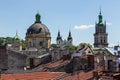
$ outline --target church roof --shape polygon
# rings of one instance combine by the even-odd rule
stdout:
[[[62,38],[60,34],[60,31],[58,31],[58,35],[56,40],[60,40],[61,39],[62,41]]]
[[[113,54],[107,49],[109,48],[93,48],[94,54],[97,55],[109,55],[113,56]]]
[[[97,25],[101,27],[102,26],[104,26],[103,19],[102,21],[103,15],[102,17],[101,9],[98,16],[99,21],[98,19],[98,24]]]
[[[15,41],[21,41],[21,39],[18,35],[16,31],[16,34],[13,39]]]
[[[15,74],[1,74],[1,78],[4,80],[58,80],[56,79],[66,74],[65,72],[33,72],[31,73],[23,73],[19,74],[21,73]]]
[[[47,25],[46,27],[45,25],[41,23],[40,18],[41,20],[41,17],[39,13],[37,13],[35,17],[36,17],[36,19],[35,23],[30,26],[27,30],[27,33],[25,34],[32,34],[45,33],[50,33],[48,27],[47,29]]]
[[[70,30],[69,32],[68,39],[66,40],[71,40],[72,38]]]

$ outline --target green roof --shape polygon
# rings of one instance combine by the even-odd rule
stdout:
[[[97,26],[99,26],[103,27],[104,25],[102,19],[101,9],[98,16],[98,20],[99,19]]]
[[[16,34],[13,39],[15,41],[21,41],[21,40],[17,33]]]

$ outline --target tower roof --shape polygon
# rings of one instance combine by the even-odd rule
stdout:
[[[99,21],[98,19],[98,26],[103,26],[104,25],[102,20],[103,16],[102,17],[101,8],[98,16]]]
[[[71,32],[72,31],[69,31],[68,40],[72,39]]]
[[[21,41],[20,37],[18,35],[16,30],[16,34],[13,39],[15,41]]]
[[[60,36],[60,31],[58,31],[57,41],[58,40],[63,38]]]

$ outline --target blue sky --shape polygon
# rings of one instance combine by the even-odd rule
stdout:
[[[16,29],[18,31],[18,35],[23,39],[25,38],[26,31],[29,26],[33,24],[35,20],[35,15],[38,11],[41,15],[41,20],[49,29],[51,33],[52,40],[52,44],[56,42],[56,38],[58,31],[59,30],[60,30],[62,38],[65,39],[67,39],[68,33],[70,29],[72,34],[73,40],[73,44],[78,45],[78,44],[83,42],[93,44],[94,41],[93,34],[95,31],[94,26],[96,21],[97,23],[98,19],[98,15],[101,7],[103,17],[103,21],[106,21],[107,23],[107,31],[109,35],[108,36],[108,41],[110,45],[117,44],[115,45],[120,44],[120,36],[119,38],[120,30],[119,32],[120,28],[120,0],[0,0],[0,36],[5,37],[9,36],[14,37],[16,33]]]

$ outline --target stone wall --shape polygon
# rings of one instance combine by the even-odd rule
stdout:
[[[12,73],[17,72],[21,70],[24,70],[24,67],[26,67],[26,60],[27,56],[23,54],[11,51],[8,51],[8,70],[6,71],[10,72],[14,72]]]

